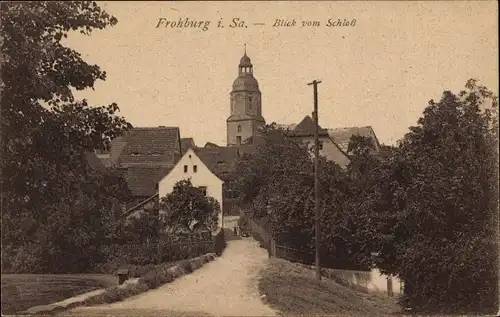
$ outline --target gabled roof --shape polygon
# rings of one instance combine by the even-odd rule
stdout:
[[[154,195],[158,190],[157,186],[159,181],[166,175],[168,174],[172,167],[155,167],[139,166],[137,167],[128,167],[124,173],[124,177],[133,196],[139,196],[148,197]]]
[[[91,152],[85,152],[85,159],[89,167],[97,171],[102,172],[106,171],[106,167],[103,163],[97,156],[95,153]]]
[[[184,153],[190,148],[195,148],[196,146],[193,138],[181,138],[180,142],[181,144],[181,149],[182,153]]]
[[[199,158],[202,163],[207,167],[214,176],[218,178],[222,181],[225,181],[215,172],[218,171],[217,166],[218,165],[213,165],[213,162],[217,162],[217,160],[212,160],[210,155],[205,152],[206,148],[197,148],[195,149],[188,149],[177,162],[174,168],[170,169],[171,170],[166,173],[162,173],[164,174],[158,179],[157,183],[161,181],[171,173],[179,164],[185,156],[190,155],[194,155]]]
[[[295,128],[288,133],[286,133],[290,136],[309,136],[314,135],[316,126],[313,119],[309,116],[306,116],[299,124],[294,127]],[[319,135],[324,135],[329,134],[327,130],[322,128],[318,124]]]
[[[232,168],[234,163],[239,157],[238,147],[206,147],[204,148],[196,148],[195,153],[200,159],[210,170],[213,173],[223,181],[228,181],[228,175]]]
[[[352,135],[357,135],[374,139],[377,147],[380,147],[378,140],[371,126],[366,126],[362,127],[345,127],[332,129],[328,129],[328,133],[333,140],[346,152],[347,152],[350,139]]]
[[[119,136],[111,141],[110,156],[111,161],[115,163],[116,164],[127,142],[124,136]]]
[[[121,137],[114,139],[111,144],[111,152],[110,156],[112,161],[121,167],[125,167],[140,164],[158,166],[173,166],[175,163],[175,153],[181,153],[180,131],[178,127],[153,127],[149,128],[134,128]]]
[[[209,147],[220,147],[216,144],[211,142],[207,142],[204,147],[206,148]]]

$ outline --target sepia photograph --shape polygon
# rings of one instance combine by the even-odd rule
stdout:
[[[498,2],[486,1],[1,1],[0,6],[0,109],[1,316],[288,316],[292,315],[359,316],[500,316],[499,113]]]

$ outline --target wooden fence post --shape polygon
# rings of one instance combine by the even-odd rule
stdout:
[[[393,297],[393,287],[392,280],[391,276],[388,276],[387,279],[387,291],[388,297]]]

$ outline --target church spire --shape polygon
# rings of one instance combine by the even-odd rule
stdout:
[[[248,74],[252,75],[253,73],[253,66],[250,59],[247,55],[246,48],[246,43],[244,43],[244,56],[240,59],[239,68],[239,76]]]

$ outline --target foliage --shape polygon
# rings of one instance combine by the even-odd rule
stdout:
[[[461,313],[466,312],[493,312],[497,307],[498,277],[497,262],[498,246],[495,242],[498,228],[497,216],[498,143],[497,99],[493,94],[474,80],[469,80],[464,91],[456,95],[446,90],[438,103],[431,100],[417,126],[411,128],[394,154],[376,169],[375,174],[378,180],[365,201],[365,206],[376,215],[371,219],[377,223],[377,233],[374,237],[379,253],[377,263],[385,272],[400,276],[405,282],[405,303],[417,310]]]
[[[178,261],[185,259],[193,258],[204,254],[214,252],[214,241],[197,239],[187,240],[172,240],[165,237],[158,241],[132,244],[119,244],[102,246],[100,249],[101,253],[104,255],[103,260],[97,267],[102,273],[110,273],[115,269],[122,265],[148,265]]]
[[[236,184],[244,199],[253,203],[253,216],[264,217],[270,224],[270,232],[275,238],[278,244],[303,251],[305,258],[296,260],[303,262],[313,262],[315,242],[314,233],[314,192],[313,163],[307,146],[287,137],[283,131],[271,125],[261,131],[261,142],[254,153],[241,159],[236,166]],[[320,169],[321,251],[322,262],[325,266],[356,269],[369,267],[370,251],[358,242],[359,236],[357,229],[357,211],[345,202],[352,197],[352,202],[357,199],[353,193],[346,174],[334,162],[329,162],[324,158],[320,158]]]
[[[95,3],[86,1],[70,2],[1,2],[2,59],[1,76],[1,166],[2,244],[10,253],[2,252],[2,270],[9,269],[18,272],[72,272],[85,270],[91,263],[99,241],[108,234],[103,220],[113,216],[109,214],[125,191],[118,177],[91,169],[84,153],[107,147],[111,139],[119,135],[130,126],[123,118],[116,116],[118,105],[92,107],[84,100],[76,101],[71,89],[82,90],[89,87],[93,88],[95,81],[106,79],[106,74],[96,65],[88,65],[76,51],[64,46],[61,40],[74,30],[89,35],[94,28],[100,29],[116,24],[117,20],[100,9]]]
[[[176,183],[172,192],[161,198],[160,203],[160,210],[164,211],[166,215],[163,221],[164,225],[169,232],[184,232],[190,234],[199,231],[207,231],[212,232],[217,228],[218,222],[218,216],[221,211],[220,205],[218,201],[212,197],[207,197],[200,189],[193,186],[190,180],[183,180]]]
[[[431,101],[418,122],[400,142],[398,146],[382,146],[376,153],[370,140],[359,136],[352,137],[349,145],[350,163],[345,171],[322,159],[320,163],[321,262],[324,266],[365,269],[376,264],[383,273],[396,275],[405,281],[405,296],[402,302],[417,311],[432,311],[460,313],[469,312],[489,313],[495,310],[498,304],[498,244],[494,241],[498,234],[498,105],[496,96],[473,80],[469,80],[464,91],[456,95],[446,91],[439,102]],[[255,216],[267,218],[272,225],[272,233],[279,243],[298,250],[304,254],[303,262],[313,262],[314,238],[314,203],[311,167],[307,154],[299,145],[293,146],[279,130],[268,129],[266,142],[252,155],[239,162],[240,175],[249,175],[238,183],[245,199],[252,202]]]
[[[180,261],[173,266],[169,264],[164,264],[153,266],[148,266],[147,270],[142,271],[137,284],[130,284],[123,287],[114,286],[109,288],[103,293],[89,298],[84,301],[84,305],[88,306],[116,302],[124,299],[147,291],[151,289],[155,289],[164,284],[169,283],[181,276],[192,272],[206,263],[214,259],[211,255],[207,254],[195,259]],[[197,261],[200,265],[193,265],[192,261]]]
[[[145,210],[137,216],[132,216],[124,222],[121,228],[121,235],[122,239],[118,240],[122,243],[142,243],[148,241],[158,241],[162,235],[161,234],[163,228],[163,224],[160,219],[158,209],[151,209],[149,210]]]
[[[255,153],[251,154],[245,154],[238,162],[235,168],[233,180],[235,189],[239,192],[244,203],[250,203],[260,199],[261,204],[262,203],[260,211],[265,214],[264,208],[268,197],[263,194],[267,188],[272,188],[273,184],[280,181],[283,175],[310,172],[312,167],[310,159],[307,155],[308,151],[307,147],[292,140],[286,137],[282,130],[274,128],[273,124],[262,128],[258,144]]]

